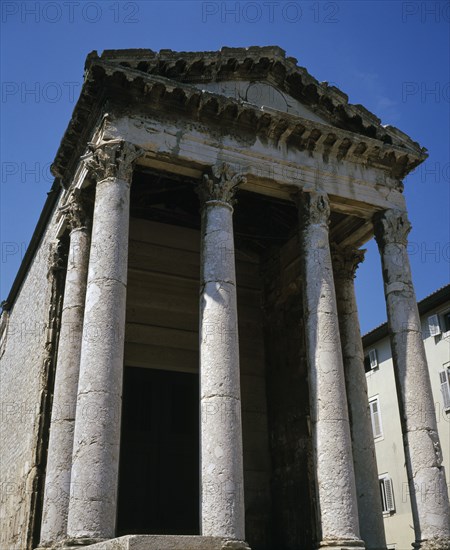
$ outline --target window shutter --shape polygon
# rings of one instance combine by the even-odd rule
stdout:
[[[441,334],[441,330],[439,322],[439,318],[437,314],[428,317],[428,323],[430,336],[437,336]]]
[[[448,374],[446,370],[444,370],[439,372],[440,382],[444,408],[446,409],[450,408],[450,389],[448,377]]]
[[[379,477],[379,483],[382,506],[383,513],[390,513],[395,512],[395,506],[393,488],[393,484],[391,479],[389,475],[385,474]]]
[[[391,512],[395,511],[395,508],[393,492],[393,487],[391,478],[387,477],[385,477],[383,481],[384,483],[385,488],[386,504],[387,511]]]
[[[381,418],[378,399],[376,399],[370,402],[370,408],[372,424],[373,434],[374,438],[382,436]]]
[[[371,368],[372,369],[376,368],[378,365],[377,353],[375,349],[373,349],[369,351],[370,364]]]

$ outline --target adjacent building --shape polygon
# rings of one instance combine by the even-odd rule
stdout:
[[[398,550],[405,550],[409,548],[414,526],[411,508],[411,500],[404,449],[402,443],[402,432],[395,375],[387,322],[371,331],[363,337],[368,392],[375,445],[386,536],[388,547]],[[450,470],[450,284],[433,293],[418,303],[422,332],[428,364],[438,431],[442,450],[442,466],[448,474]],[[418,485],[416,491],[427,499],[427,488]],[[430,496],[438,502],[444,497],[437,487],[435,494]]]

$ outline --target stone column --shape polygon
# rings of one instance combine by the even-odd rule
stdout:
[[[351,247],[341,248],[334,246],[332,250],[334,276],[344,368],[349,414],[359,518],[360,534],[368,550],[386,550],[386,545],[374,441],[369,406],[367,384],[364,366],[364,357],[354,285],[354,280],[357,267],[364,258],[365,250],[359,250]]]
[[[234,192],[244,178],[233,174],[226,165],[213,168],[212,176],[205,176],[198,190],[202,205],[201,285],[200,296],[200,379],[201,425],[201,531],[203,536],[215,536],[241,541],[245,540],[245,527],[243,481],[243,459],[241,415],[239,355],[235,265],[232,208]]]
[[[411,228],[405,212],[394,210],[387,210],[375,216],[374,221],[375,236],[381,255],[388,322],[401,420],[408,478],[415,533],[414,548],[441,550],[450,548],[450,513],[445,473],[442,464],[442,454],[437,429],[433,398],[415,293],[413,287],[407,250],[407,236]]]
[[[344,549],[365,548],[359,536],[358,515],[349,423],[340,336],[330,250],[328,229],[330,209],[327,195],[316,191],[300,194],[299,201],[299,217],[303,284],[303,300],[307,354],[314,464],[316,472],[316,484],[320,538],[319,547]]]
[[[91,155],[85,158],[85,162],[96,180],[96,191],[86,296],[72,462],[71,487],[68,521],[68,538],[79,544],[114,537],[118,481],[125,319],[128,249],[130,185],[134,160],[142,153],[134,146],[119,139],[102,144],[93,150]]]
[[[85,205],[80,196],[74,196],[64,209],[70,231],[70,241],[61,322],[61,329],[58,350],[48,451],[41,531],[41,546],[47,546],[64,539],[67,532],[67,519],[69,502],[74,426],[81,351],[81,338],[83,322],[90,241]]]

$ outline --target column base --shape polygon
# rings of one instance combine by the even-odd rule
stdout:
[[[434,537],[427,540],[412,543],[412,548],[419,550],[448,550],[450,547],[450,537]]]
[[[127,535],[120,537],[106,540],[84,539],[77,539],[67,540],[52,547],[38,548],[35,550],[80,550],[80,546],[88,546],[90,550],[252,550],[245,541],[227,539],[227,538],[203,536],[177,535]]]
[[[320,549],[346,550],[355,550],[359,549],[361,550],[365,550],[365,545],[364,541],[357,539],[350,540],[340,539],[330,539],[321,541],[317,548]]]
[[[35,550],[65,550],[74,548],[79,550],[82,546],[91,546],[96,544],[100,544],[106,542],[110,540],[117,540],[115,539],[93,538],[88,538],[77,538],[65,539],[61,541],[49,543],[45,543],[36,548]]]

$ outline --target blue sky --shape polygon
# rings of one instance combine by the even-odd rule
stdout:
[[[413,229],[410,235],[410,258],[418,300],[450,281],[450,228],[449,101],[450,3],[446,1],[245,2],[149,1],[63,1],[21,2],[4,0],[1,4],[1,170],[1,300],[6,298],[53,180],[48,170],[69,120],[81,87],[85,57],[90,51],[120,48],[139,48],[185,50],[216,50],[223,46],[279,45],[318,79],[333,83],[347,93],[352,103],[360,103],[380,117],[384,123],[397,126],[429,150],[430,158],[405,181],[405,193]],[[375,244],[370,241],[365,262],[358,271],[356,284],[362,331],[367,332],[386,318],[379,256]]]

